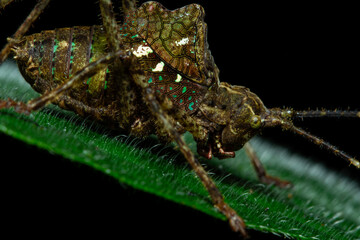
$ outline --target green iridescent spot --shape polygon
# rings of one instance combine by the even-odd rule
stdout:
[[[148,83],[152,83],[152,78],[150,76],[150,80],[149,78]]]
[[[170,90],[172,90],[172,87],[169,87]]]
[[[187,89],[188,88],[184,87],[183,86],[182,93],[185,93]]]
[[[179,99],[181,100],[178,102],[183,103],[183,99]]]
[[[163,80],[162,76],[159,76],[159,81]]]
[[[174,98],[178,97],[176,96],[178,95],[173,95]]]
[[[194,105],[194,102],[191,102],[189,105],[189,110],[192,110],[190,111],[195,110],[191,107]]]
[[[189,100],[193,99],[192,98],[191,95],[188,99]]]
[[[56,53],[57,49],[59,45],[59,41],[56,39],[55,40],[55,45],[54,43],[53,53]]]

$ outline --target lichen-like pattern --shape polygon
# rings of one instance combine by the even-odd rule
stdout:
[[[171,99],[178,108],[191,113],[197,109],[205,94],[209,86],[213,85],[213,79],[208,78],[206,72],[206,56],[209,55],[206,42],[206,25],[204,22],[204,10],[200,5],[192,4],[176,10],[172,11],[167,10],[160,4],[156,2],[146,2],[137,11],[128,16],[120,29],[122,38],[126,42],[131,43],[132,48],[132,52],[138,59],[146,76],[147,82],[157,93],[164,94]]]
[[[177,108],[191,114],[196,112],[209,87],[217,81],[215,66],[206,42],[206,25],[204,21],[204,9],[199,5],[193,4],[171,11],[156,2],[147,2],[128,15],[119,30],[124,50],[130,51],[137,59],[141,67],[137,68],[146,79],[146,83],[158,93],[167,96]],[[88,64],[104,56],[108,50],[106,36],[102,26],[93,26],[91,27],[82,27],[62,28],[31,35],[23,38],[22,42],[17,48],[18,61],[24,58],[24,62],[31,61],[31,66],[24,66],[22,70],[28,81],[34,83],[34,88],[41,92],[48,91],[63,83]],[[80,100],[81,96],[101,98],[114,83],[110,83],[111,65],[88,79],[84,84],[87,94],[79,92],[85,88],[77,88],[72,91]]]
[[[150,86],[155,89],[157,93],[164,94],[171,99],[174,104],[180,109],[187,110],[185,111],[192,112],[197,109],[207,90],[207,87],[194,82],[180,73],[174,70],[167,64],[159,60],[159,58],[154,54],[152,54],[147,57],[146,66],[147,70],[145,72],[147,80]]]

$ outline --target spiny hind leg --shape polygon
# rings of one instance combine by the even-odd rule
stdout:
[[[274,184],[282,188],[291,186],[291,183],[287,181],[279,179],[279,178],[271,176],[267,174],[265,169],[261,162],[257,156],[254,150],[250,144],[251,143],[246,143],[244,146],[246,153],[249,157],[258,177],[258,179],[262,182],[266,184]]]
[[[28,30],[33,23],[43,11],[50,1],[51,0],[41,0],[36,4],[34,8],[22,24],[17,30],[12,37],[12,38],[16,40],[21,38]],[[7,58],[13,45],[15,41],[9,41],[0,52],[0,65]]]
[[[225,201],[221,193],[213,181],[197,159],[194,156],[194,155],[175,128],[172,124],[169,116],[162,108],[159,102],[156,98],[154,92],[151,88],[147,87],[143,89],[145,95],[144,97],[149,106],[150,110],[156,118],[163,126],[165,130],[178,145],[180,150],[207,190],[215,207],[228,218],[231,227],[233,231],[241,233],[245,238],[247,235],[245,228],[245,224],[242,218],[237,214],[235,210],[230,207]]]
[[[3,9],[4,8],[9,4],[15,0],[1,0],[0,3],[0,9]]]
[[[129,15],[129,14],[137,9],[137,6],[136,2],[138,1],[134,0],[123,0],[122,3],[122,8],[124,15],[125,16]]]
[[[121,46],[122,46],[122,42],[119,25],[116,19],[116,15],[113,10],[112,0],[101,0],[99,1],[103,25],[105,28],[106,33],[108,37],[107,39],[111,50],[116,51],[120,50]],[[136,10],[136,1],[134,0],[123,0],[122,3],[122,9],[124,13],[125,16],[129,15],[132,12]]]
[[[66,91],[70,89],[80,83],[85,79],[87,79],[103,68],[114,60],[114,58],[126,57],[127,55],[122,51],[117,51],[119,52],[109,54],[104,57],[99,59],[96,61],[89,64],[76,74],[68,81],[54,89],[46,93],[39,97],[29,101],[28,103],[18,102],[11,99],[5,100],[0,100],[0,109],[10,108],[14,108],[15,111],[19,113],[28,114],[41,108],[52,102],[57,101],[62,95]]]
[[[130,75],[128,71],[132,62],[127,60],[121,59],[115,59],[112,65],[112,76],[114,76],[114,82],[116,82],[119,97],[118,101],[120,102],[119,107],[120,107],[119,112],[121,112],[123,118],[122,125],[125,129],[133,124],[131,118],[136,110],[133,103],[134,97],[135,95],[134,90],[136,86]],[[124,45],[120,36],[121,36],[118,23],[117,23],[111,0],[101,0],[99,1],[103,25],[106,32],[109,50],[114,52],[124,48]]]
[[[120,50],[122,41],[120,37],[120,32],[119,27],[116,20],[115,14],[113,10],[113,6],[111,0],[100,0],[99,2],[101,13],[103,25],[105,29],[106,32],[110,50],[115,51]]]

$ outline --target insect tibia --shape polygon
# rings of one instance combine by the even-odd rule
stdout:
[[[132,12],[134,12],[135,11],[137,7],[136,6],[136,2],[138,1],[127,0],[123,0],[122,3],[122,11],[123,11],[125,16],[126,16]]]
[[[304,118],[310,118],[329,117],[327,118],[335,117],[342,118],[340,117],[349,118],[360,118],[360,111],[350,111],[344,110],[346,111],[336,110],[329,110],[324,109],[320,110],[316,110],[298,111],[294,111],[293,114],[292,113],[294,119],[299,118],[303,119]]]
[[[14,0],[1,0],[0,3],[0,9],[3,9],[4,8]]]

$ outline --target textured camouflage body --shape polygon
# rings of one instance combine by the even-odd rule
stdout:
[[[127,16],[119,31],[123,49],[130,56],[135,56],[136,61],[128,66],[124,66],[125,71],[119,74],[112,63],[67,92],[54,102],[63,108],[71,110],[83,116],[89,116],[110,126],[124,129],[135,135],[142,136],[155,133],[162,139],[169,141],[168,135],[162,131],[155,119],[149,113],[143,100],[140,87],[134,84],[134,81],[124,81],[124,77],[141,79],[144,84],[153,88],[172,117],[172,122],[180,133],[187,131],[191,132],[198,144],[198,153],[211,158],[211,152],[217,157],[231,157],[233,153],[223,153],[224,150],[230,152],[241,148],[258,130],[252,124],[254,114],[258,116],[267,112],[260,99],[246,88],[219,82],[219,72],[209,51],[206,35],[207,28],[204,22],[204,11],[200,5],[194,4],[172,11],[155,2],[149,2],[140,6],[138,10]],[[42,93],[54,89],[90,63],[107,54],[107,41],[105,32],[101,26],[54,29],[24,37],[14,48],[15,55],[23,75],[36,91]],[[119,85],[125,82],[128,85]]]
[[[288,187],[290,183],[267,174],[259,159],[250,145],[245,143],[263,128],[280,126],[283,130],[287,130],[299,135],[345,159],[351,164],[359,168],[360,162],[334,146],[294,125],[292,120],[297,118],[330,116],[335,117],[360,117],[359,111],[329,111],[325,110],[305,111],[295,111],[290,108],[275,108],[267,109],[259,98],[247,88],[240,86],[232,86],[224,82],[219,83],[219,72],[210,53],[206,37],[207,28],[204,22],[204,9],[195,3],[173,11],[168,10],[156,2],[147,2],[136,9],[136,0],[123,0],[124,23],[120,26],[116,20],[111,0],[99,0],[103,26],[62,28],[51,31],[47,31],[21,38],[34,21],[44,9],[50,0],[41,0],[29,15],[0,53],[0,62],[4,60],[12,47],[23,75],[36,91],[44,94],[26,103],[12,100],[0,100],[0,109],[14,108],[15,112],[27,114],[40,109],[50,103],[55,103],[61,107],[92,118],[117,129],[121,128],[132,134],[143,137],[154,133],[163,140],[176,142],[181,152],[207,190],[215,207],[226,216],[232,229],[247,238],[244,220],[225,202],[224,198],[214,182],[182,138],[180,134],[188,130],[194,136],[199,154],[209,159],[213,156],[220,158],[235,157],[235,151],[244,146],[260,181],[267,184],[274,184],[280,187]]]
[[[62,84],[87,65],[92,62],[104,56],[107,52],[107,42],[105,33],[102,26],[93,26],[89,27],[81,27],[63,28],[42,32],[24,37],[20,43],[18,43],[15,49],[16,59],[24,77],[31,85],[35,90],[41,93],[52,90]],[[56,102],[62,108],[74,111],[83,116],[89,116],[104,122],[113,127],[119,127],[129,129],[124,124],[123,118],[121,112],[122,101],[123,97],[119,90],[119,81],[111,74],[113,66],[109,64],[108,68],[104,68],[91,77],[85,80],[81,84],[70,90]],[[132,94],[132,99],[136,102],[136,87],[132,88],[127,94]],[[135,102],[132,102],[133,107],[138,106]]]
[[[207,28],[204,22],[204,10],[200,5],[192,4],[173,11],[168,10],[158,3],[148,2],[139,7],[137,11],[126,17],[124,24],[121,28],[123,41],[130,43],[133,50],[151,48],[150,53],[145,53],[138,57],[139,62],[148,82],[157,92],[165,95],[179,108],[186,111],[190,114],[196,111],[204,97],[209,87],[219,82],[217,77],[218,70],[209,50],[206,38],[206,34]]]

